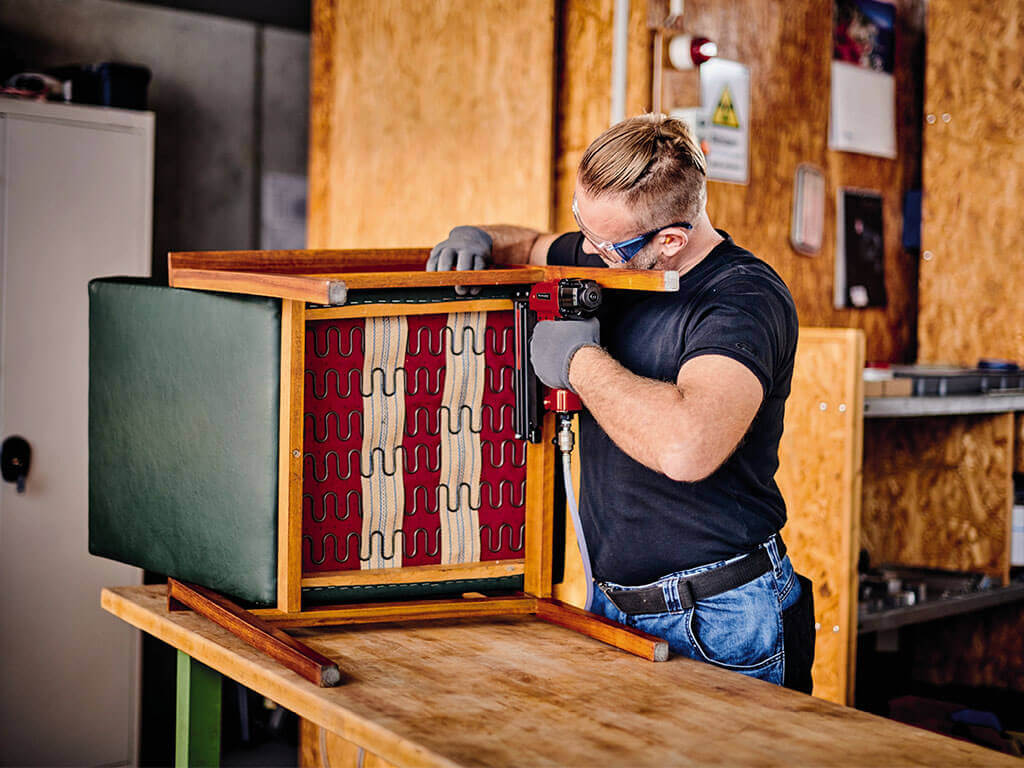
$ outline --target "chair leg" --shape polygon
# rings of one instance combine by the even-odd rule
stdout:
[[[605,618],[554,599],[537,599],[536,615],[538,618],[570,629],[651,661],[664,661],[668,659],[668,642],[636,629],[624,626]]]

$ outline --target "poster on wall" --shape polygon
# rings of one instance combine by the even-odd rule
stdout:
[[[700,137],[707,145],[708,180],[748,184],[750,115],[750,82],[749,69],[740,63],[716,58],[701,64],[700,71],[701,111],[702,115]]]
[[[839,188],[837,203],[837,244],[836,251],[834,305],[838,309],[851,308],[884,307],[887,302],[884,274],[883,198],[878,192],[846,188]]]
[[[833,55],[831,66],[831,102],[829,132],[829,148],[837,150],[855,152],[890,158],[896,158],[894,51],[895,45],[895,8],[891,3],[878,0],[834,0]]]

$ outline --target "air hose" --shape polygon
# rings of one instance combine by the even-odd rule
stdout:
[[[572,519],[581,558],[583,564],[586,587],[586,597],[584,609],[590,611],[593,602],[594,584],[589,553],[578,509],[577,499],[573,488],[571,470],[571,455],[575,442],[575,436],[572,430],[572,414],[568,413],[559,413],[560,427],[557,439],[557,443],[562,455],[563,477],[565,488],[566,501]]]

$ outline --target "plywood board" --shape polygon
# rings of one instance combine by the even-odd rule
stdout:
[[[315,0],[313,9],[310,186],[308,241],[311,247],[370,247],[428,245],[442,240],[451,226],[468,223],[512,223],[550,229],[553,146],[555,0],[448,0],[412,4],[398,0]]]
[[[860,545],[867,550],[873,564],[888,563],[984,572],[1007,582],[1009,574],[1009,523],[1012,501],[1013,414],[869,420],[865,425],[863,508]]]
[[[842,703],[852,702],[854,647],[856,635],[856,550],[860,495],[861,467],[863,334],[856,330],[801,328],[791,394],[787,404],[777,480],[787,505],[788,522],[782,533],[795,568],[814,582],[815,619],[818,626],[813,674],[815,696]]]
[[[1024,73],[1024,5],[1018,2],[989,3],[982,0],[933,0],[929,3],[925,114],[934,116],[934,122],[925,122],[923,172],[925,194],[922,245],[932,257],[920,264],[919,359],[974,365],[981,356],[1024,360],[1024,262],[1021,257],[1024,228],[1020,208],[1024,193],[1024,89],[1020,88]]]

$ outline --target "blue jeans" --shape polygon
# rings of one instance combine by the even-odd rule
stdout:
[[[602,581],[594,591],[592,611],[622,624],[633,627],[666,640],[672,652],[746,675],[782,685],[786,677],[783,611],[795,606],[801,595],[801,586],[788,557],[778,558],[777,537],[773,536],[762,547],[766,548],[773,568],[761,576],[736,588],[697,602],[692,609],[683,609],[677,586],[681,578],[724,566],[743,556],[670,574],[652,583],[662,587],[668,611],[661,613],[626,615],[611,602],[600,587],[629,590],[630,587]]]

